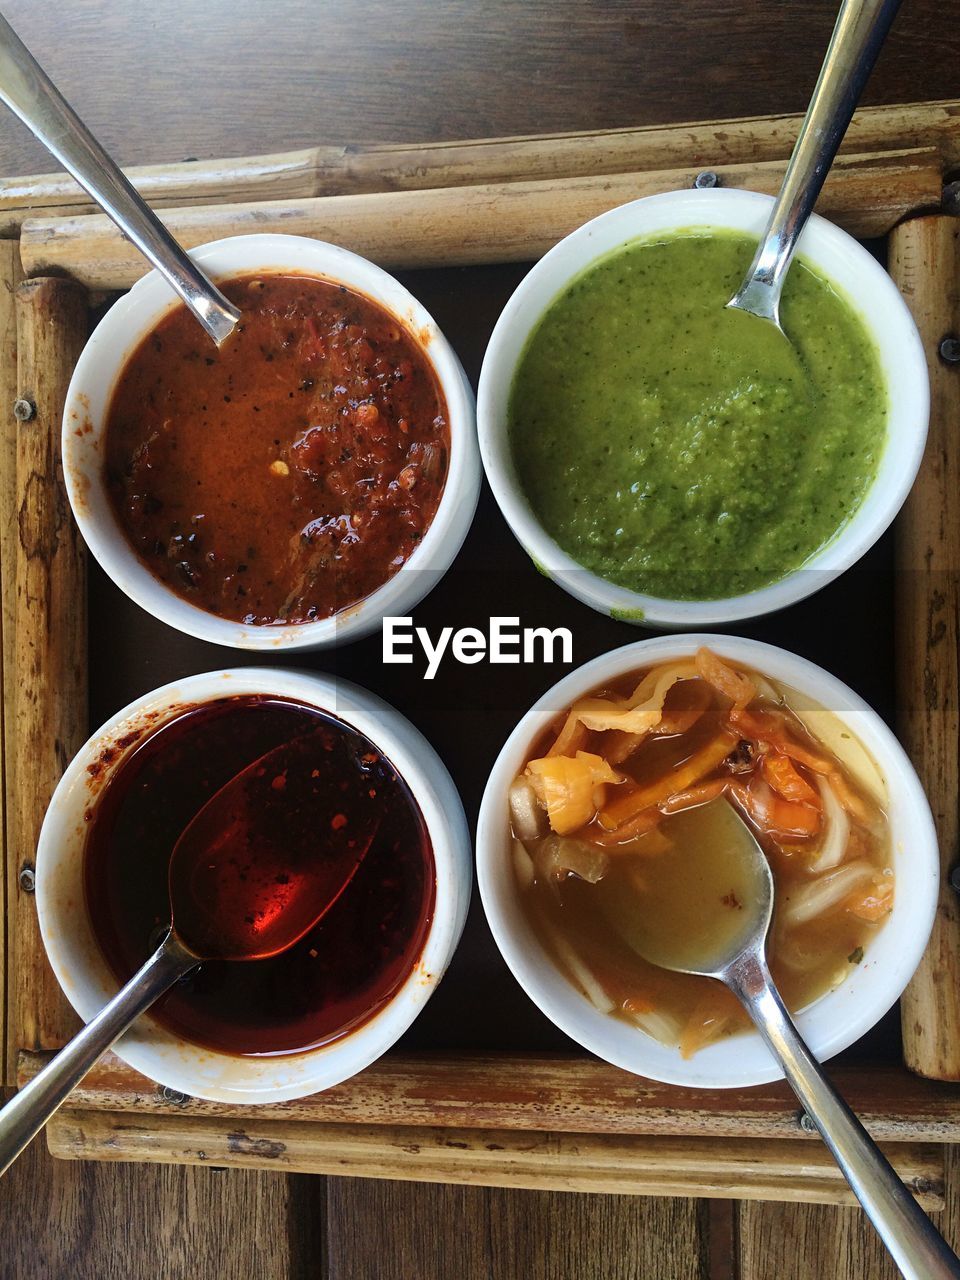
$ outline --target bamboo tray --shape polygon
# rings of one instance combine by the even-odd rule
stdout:
[[[712,1092],[680,1090],[631,1076],[577,1051],[526,1002],[496,954],[475,902],[462,946],[441,989],[398,1048],[352,1081],[302,1101],[254,1109],[207,1103],[155,1086],[109,1055],[47,1128],[50,1149],[61,1157],[225,1165],[505,1186],[845,1203],[853,1198],[786,1086]],[[889,268],[911,306],[927,348],[933,391],[931,434],[923,469],[891,539],[818,597],[750,630],[819,660],[892,716],[928,790],[939,828],[944,876],[939,915],[927,957],[894,1015],[830,1072],[926,1208],[944,1206],[945,1144],[960,1141],[960,926],[951,875],[959,849],[960,364],[944,338],[960,334],[960,224],[951,179],[960,168],[960,102],[862,110],[857,114],[818,207],[855,235],[884,242]],[[44,808],[63,767],[92,727],[133,696],[179,674],[252,660],[180,637],[143,615],[88,566],[66,503],[59,460],[59,420],[67,384],[96,306],[143,274],[144,263],[69,179],[51,175],[0,181],[0,566],[6,913],[3,919],[5,1080],[24,1082],[77,1024],[46,963],[36,923],[32,860]],[[585,219],[635,196],[705,182],[775,191],[800,121],[794,116],[634,130],[410,147],[341,148],[132,170],[134,181],[188,246],[249,230],[280,230],[332,239],[395,270],[420,269],[412,283],[475,374],[491,323],[528,262]],[[476,804],[488,764],[517,717],[560,673],[550,668],[460,669],[427,686],[412,668],[383,668],[375,639],[310,661],[371,686],[416,719],[447,758],[469,809]],[[474,622],[494,611],[572,627],[577,663],[638,633],[581,607],[534,573],[486,496],[457,567],[420,607],[426,624]]]

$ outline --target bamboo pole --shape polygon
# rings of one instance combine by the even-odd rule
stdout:
[[[818,1203],[855,1203],[852,1191],[825,1147],[817,1143],[728,1141],[513,1131],[341,1125],[253,1120],[243,1125],[226,1118],[152,1117],[149,1126],[134,1116],[69,1110],[54,1117],[47,1129],[50,1152],[61,1158],[193,1164],[473,1185],[626,1194],[800,1201]],[[889,1160],[925,1209],[941,1209],[944,1202],[944,1148],[923,1144],[898,1144],[885,1149]]]
[[[895,229],[890,242],[891,271],[913,311],[926,351],[931,383],[930,433],[920,473],[897,523],[897,602],[896,615],[899,731],[930,799],[939,835],[942,875],[939,906],[930,945],[901,1003],[904,1058],[911,1070],[937,1079],[960,1080],[960,909],[949,876],[960,855],[960,652],[960,395],[960,364],[947,365],[938,354],[941,341],[948,333],[960,338],[960,220],[941,216],[914,219]]]
[[[231,203],[496,183],[545,178],[556,179],[682,167],[693,163],[702,168],[787,159],[796,138],[801,119],[797,114],[605,131],[411,145],[324,146],[280,154],[135,167],[125,170],[137,188],[157,209],[190,204]],[[946,171],[960,166],[960,104],[950,101],[864,108],[854,114],[842,150],[853,153],[934,146]],[[93,213],[87,194],[67,175],[60,173],[11,178],[0,182],[0,237],[16,236],[25,217]]]
[[[168,210],[162,220],[187,248],[227,236],[257,232],[284,232],[333,241],[393,269],[525,261],[538,257],[569,232],[596,215],[636,197],[691,187],[699,169],[694,165],[678,169],[607,176],[543,180],[249,204],[227,204]],[[841,157],[833,166],[817,209],[860,238],[884,235],[906,214],[939,205],[942,188],[941,160],[935,148]],[[27,220],[21,231],[21,255],[26,274],[67,274],[92,289],[126,289],[149,268],[140,255],[105,216]],[[783,177],[783,161],[717,167],[723,185],[775,193]]]
[[[732,1139],[784,1139],[820,1141],[801,1126],[796,1097],[784,1082],[742,1092],[727,1090],[686,1090],[636,1077],[588,1056],[488,1054],[476,1056],[434,1055],[413,1058],[390,1053],[357,1076],[318,1094],[284,1103],[224,1104],[173,1094],[157,1086],[109,1053],[71,1094],[71,1109],[144,1115],[297,1120],[324,1123],[529,1130]],[[832,1073],[836,1085],[876,1140],[894,1142],[960,1142],[960,1089],[927,1081],[898,1068],[840,1068]],[[49,1060],[46,1054],[21,1054],[19,1084],[25,1083]]]
[[[15,688],[14,639],[15,564],[16,552],[16,421],[12,413],[17,391],[17,356],[15,290],[22,277],[18,249],[14,242],[2,242],[0,246],[0,654],[0,771],[3,781],[0,790],[0,825],[3,841],[3,856],[0,861],[0,1048],[3,1054],[0,1070],[0,1083],[13,1083],[6,1067],[15,1060],[7,1051],[8,1010],[11,1005],[13,974],[7,963],[8,942],[6,920],[6,906],[13,893],[14,859],[8,857],[9,797],[13,795],[15,750],[13,730],[13,692]]]
[[[10,854],[16,870],[33,866],[40,825],[51,794],[63,770],[85,738],[87,705],[85,555],[66,500],[60,453],[61,416],[69,379],[87,333],[88,317],[85,291],[72,281],[39,278],[20,285],[16,293],[19,395],[35,405],[34,418],[20,425],[17,435],[17,523],[14,726],[19,760],[30,764],[17,770],[17,785],[13,794]],[[39,934],[34,895],[17,884],[10,904],[14,998],[11,1009],[10,1043],[21,1048],[57,1047],[79,1025],[47,963]]]

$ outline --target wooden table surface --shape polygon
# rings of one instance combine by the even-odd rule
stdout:
[[[61,0],[57,6],[7,0],[4,12],[90,126],[123,164],[247,154],[350,141],[418,141],[598,128],[803,110],[836,14],[834,0],[400,0],[171,0],[155,7],[140,0]],[[698,1280],[702,1278],[882,1280],[896,1275],[857,1210],[539,1193],[226,1171],[53,1162],[40,1140],[7,1176],[0,1190],[0,1280],[162,1277],[166,1280],[321,1280]],[[899,18],[866,94],[871,104],[960,97],[960,26],[936,0],[910,0]],[[3,116],[0,137],[0,174],[43,172],[53,166],[14,118]],[[953,1158],[950,1201],[940,1224],[956,1247],[960,1242],[960,1164]]]

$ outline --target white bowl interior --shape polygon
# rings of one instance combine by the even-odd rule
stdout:
[[[87,767],[109,746],[143,723],[161,722],[182,706],[240,694],[266,694],[293,699],[329,711],[365,734],[380,748],[408,784],[422,812],[431,839],[436,865],[436,899],[434,917],[420,957],[402,988],[382,1010],[346,1037],[323,1047],[277,1057],[237,1057],[192,1044],[170,1033],[145,1015],[118,1043],[114,1050],[125,1062],[151,1079],[192,1096],[227,1102],[257,1103],[302,1097],[329,1087],[361,1070],[393,1044],[417,1015],[441,979],[459,939],[469,903],[471,883],[470,835],[456,788],[432,747],[406,719],[373,695],[343,681],[304,672],[251,668],[198,675],[167,685],[122,710],[85,744],[67,769],[49,806],[38,845],[36,893],[40,930],[50,963],[66,996],[84,1021],[88,1021],[119,988],[95,939],[87,911],[83,880],[84,814],[103,780],[93,781]]]
[[[592,263],[628,243],[665,232],[694,228],[728,228],[761,235],[773,198],[753,192],[717,189],[680,191],[641,199],[603,214],[566,237],[536,264],[514,293],[496,325],[485,355],[478,393],[478,428],[482,459],[490,486],[513,532],[535,562],[577,598],[608,615],[675,628],[731,623],[777,610],[812,593],[859,559],[888,527],[909,492],[923,454],[929,413],[929,387],[923,347],[909,311],[888,274],[858,242],[822,217],[812,216],[802,234],[798,253],[843,295],[863,320],[876,345],[886,383],[889,405],[887,439],[875,480],[858,510],[832,541],[798,571],[757,591],[718,601],[669,601],[618,587],[577,564],[543,529],[523,493],[515,470],[507,429],[509,395],[516,367],[528,339],[551,302]]]
[[[919,780],[897,740],[881,720],[852,690],[809,661],[761,642],[732,637],[689,635],[640,641],[597,658],[560,681],[521,720],[494,765],[481,805],[477,838],[478,884],[489,924],[505,960],[528,995],[563,1032],[599,1057],[636,1074],[677,1085],[720,1088],[754,1086],[783,1076],[756,1031],[707,1046],[689,1059],[614,1017],[602,1014],[566,979],[540,943],[519,904],[512,868],[507,794],[511,782],[524,765],[530,746],[547,725],[576,699],[610,679],[656,663],[693,654],[703,643],[725,658],[754,669],[834,712],[866,747],[887,783],[896,891],[893,911],[845,982],[803,1011],[796,1020],[801,1033],[818,1059],[826,1059],[846,1048],[871,1028],[896,1001],[918,965],[932,928],[939,884],[939,855],[933,820]]]
[[[64,474],[70,502],[84,539],[108,576],[142,608],[182,632],[215,643],[256,651],[311,649],[360,637],[376,629],[385,614],[406,614],[436,583],[455,558],[474,516],[480,481],[473,394],[456,354],[422,305],[395,278],[356,254],[326,243],[295,236],[264,234],[224,238],[192,251],[191,255],[215,281],[253,272],[293,272],[341,282],[385,306],[415,336],[434,367],[447,403],[451,444],[448,475],[438,509],[419,546],[400,571],[367,598],[329,618],[297,625],[254,627],[217,617],[183,599],[156,578],[131,548],[116,519],[103,480],[104,427],[113,391],[123,365],[144,337],[179,301],[156,270],[145,276],[107,312],[83,350],[68,388],[63,419]]]

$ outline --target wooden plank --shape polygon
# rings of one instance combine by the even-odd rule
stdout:
[[[739,1280],[807,1280],[811,1277],[830,1277],[839,1280],[898,1280],[900,1275],[865,1214],[858,1208],[842,1208],[805,1205],[744,1203],[737,1208]],[[955,1147],[946,1151],[945,1170],[945,1208],[930,1215],[952,1249],[960,1249],[960,1151]]]
[[[22,278],[18,247],[14,242],[0,243],[0,778],[0,830],[3,846],[0,864],[0,1031],[0,1082],[13,1082],[7,1066],[13,1064],[15,1056],[7,1051],[8,1009],[11,1003],[13,972],[8,965],[7,902],[15,890],[12,880],[16,873],[16,860],[8,838],[8,798],[14,790],[14,766],[16,754],[13,731],[13,693],[16,685],[14,665],[14,618],[16,539],[16,421],[13,415],[13,405],[17,392],[17,355],[15,289]]]
[[[136,188],[155,208],[311,197],[592,176],[698,165],[703,168],[786,159],[792,149],[802,118],[796,114],[640,128],[449,142],[324,146],[268,155],[132,167],[125,170]],[[844,139],[843,154],[935,146],[944,169],[960,166],[960,102],[862,108],[855,114]],[[16,236],[25,217],[57,217],[95,212],[88,196],[68,174],[55,173],[8,178],[0,182],[0,236]]]
[[[16,684],[14,707],[18,758],[31,767],[18,769],[13,804],[11,844],[18,866],[32,865],[40,826],[49,798],[65,766],[85,739],[87,710],[85,553],[71,516],[64,487],[60,454],[60,425],[67,385],[87,333],[88,319],[85,290],[68,280],[41,279],[20,284],[17,293],[19,391],[36,406],[35,416],[19,428],[17,443]],[[49,968],[39,935],[34,897],[17,885],[10,903],[14,988],[9,1039],[13,1046],[32,1048],[55,1048],[79,1025]]]
[[[412,1280],[484,1280],[522,1277],[527,1280],[709,1280],[708,1217],[703,1204],[691,1200],[589,1195],[452,1186],[413,1186],[404,1182],[327,1179],[328,1266],[336,1280],[369,1280],[373,1276],[408,1277]],[[385,1259],[392,1259],[392,1268],[385,1273]]]
[[[246,204],[229,204],[167,210],[162,220],[187,248],[229,235],[273,231],[331,240],[391,268],[515,262],[536,258],[576,227],[602,212],[640,196],[691,187],[700,166],[605,176],[555,179]],[[942,187],[941,160],[935,147],[839,158],[827,180],[817,208],[857,237],[881,236],[911,211],[939,206]],[[22,226],[21,253],[26,274],[66,274],[93,289],[126,289],[149,269],[143,258],[104,215],[27,220]],[[716,166],[723,185],[774,193],[781,184],[783,161]]]
[[[69,1277],[73,1280],[128,1280],[133,1275],[233,1280],[242,1276],[263,1280],[313,1280],[321,1274],[316,1262],[322,1248],[322,1204],[314,1206],[312,1214],[299,1213],[307,1180],[254,1171],[139,1166],[84,1165],[52,1160],[42,1139],[36,1140],[5,1176],[0,1204],[0,1238],[3,1242],[2,1274],[5,1280]],[[295,1213],[297,1230],[287,1229]]]
[[[248,1119],[79,1112],[71,1108],[55,1115],[47,1130],[51,1152],[63,1158],[217,1165],[416,1181],[554,1190],[735,1199],[786,1199],[818,1203],[851,1203],[853,1196],[825,1146],[813,1143],[569,1134],[555,1132],[329,1124],[312,1121]],[[886,1155],[924,1206],[939,1207],[943,1204],[943,1147],[932,1144],[889,1144]]]
[[[834,1280],[898,1280],[900,1274],[860,1208],[841,1208],[792,1204],[767,1204],[745,1203],[738,1206],[739,1280],[802,1280],[817,1276],[830,1277]]]
[[[295,1120],[341,1123],[533,1130],[555,1129],[570,1133],[647,1134],[725,1138],[775,1138],[818,1141],[800,1127],[798,1101],[784,1083],[745,1091],[680,1089],[634,1076],[592,1058],[535,1055],[429,1056],[417,1058],[388,1054],[359,1075],[320,1094],[287,1103],[235,1106],[171,1096],[110,1054],[94,1069],[72,1095],[75,1109],[148,1114]],[[918,1078],[898,1068],[848,1068],[831,1071],[831,1078],[875,1138],[882,1141],[960,1142],[960,1090]],[[22,1054],[19,1083],[25,1083],[47,1059],[47,1055]]]
[[[960,1080],[960,900],[948,877],[960,854],[960,806],[957,801],[960,760],[960,523],[956,507],[960,490],[960,365],[947,365],[938,354],[941,338],[950,334],[960,338],[960,218],[930,217],[907,221],[890,236],[891,271],[912,309],[927,353],[932,392],[930,433],[921,471],[897,523],[897,641],[898,709],[900,734],[928,794],[940,839],[942,878],[938,912],[930,945],[901,1002],[905,1062],[913,1071],[939,1079]]]

